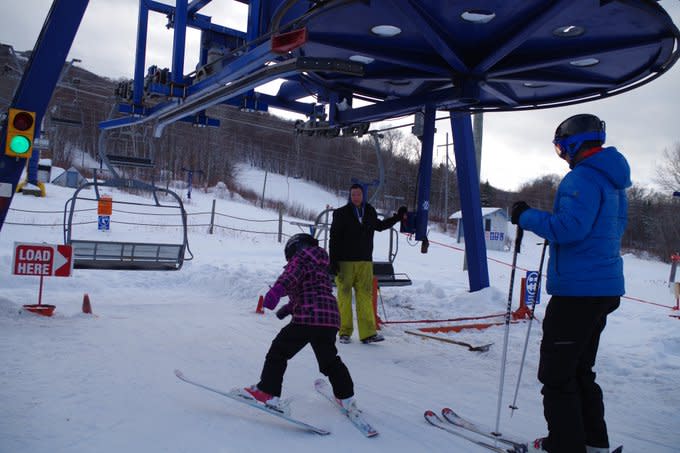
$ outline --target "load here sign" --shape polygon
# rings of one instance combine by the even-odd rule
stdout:
[[[26,243],[15,243],[12,273],[16,275],[69,277],[72,271],[72,247],[69,245],[61,245]]]

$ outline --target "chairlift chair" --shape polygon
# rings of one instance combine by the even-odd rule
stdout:
[[[150,148],[149,153],[153,157],[153,140],[147,140],[146,132],[142,133],[134,130],[126,131],[113,131],[101,130],[99,135],[98,146],[98,154],[101,162],[116,179],[122,179],[117,170],[123,167],[130,168],[152,168],[155,166],[152,158],[142,157],[137,156],[137,141],[139,140],[143,143],[148,143]],[[131,152],[128,148],[132,148]]]
[[[392,286],[408,286],[412,285],[412,281],[406,273],[395,273],[393,264],[398,252],[398,232],[393,226],[389,231],[390,238],[389,243],[388,261],[373,261],[373,275],[377,278],[379,286],[391,287]]]
[[[74,269],[119,270],[147,270],[156,271],[179,270],[182,266],[185,259],[185,252],[189,253],[188,261],[193,258],[188,246],[187,217],[181,198],[174,192],[135,180],[118,178],[107,181],[98,181],[95,174],[94,182],[89,182],[79,187],[65,204],[64,213],[64,243],[73,247],[72,257]],[[76,211],[77,201],[100,202],[102,188],[129,188],[151,193],[154,203],[142,203],[133,201],[113,200],[114,205],[140,206],[144,209],[140,214],[151,209],[160,209],[166,211],[175,211],[181,220],[181,225],[171,225],[181,227],[181,241],[172,243],[117,241],[88,238],[73,238],[73,225],[86,223],[91,224],[96,222],[74,222],[74,214],[83,210]],[[164,195],[172,197],[177,204],[168,204],[161,201]],[[94,188],[94,198],[82,194],[82,190]],[[107,234],[97,230],[98,237]]]
[[[74,100],[71,105],[64,103],[54,106],[50,111],[50,120],[52,124],[56,126],[75,127],[82,127],[84,123],[84,116],[82,108],[78,100]]]

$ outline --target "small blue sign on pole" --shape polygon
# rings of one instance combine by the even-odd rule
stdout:
[[[110,227],[110,216],[106,216],[100,215],[98,217],[98,230],[103,231],[109,231]]]
[[[540,294],[538,291],[539,283],[538,279],[539,277],[537,271],[526,271],[526,278],[525,291],[524,298],[527,306],[531,306],[540,304]]]

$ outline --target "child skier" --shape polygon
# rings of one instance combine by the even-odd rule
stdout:
[[[273,341],[266,356],[259,383],[245,388],[240,392],[243,397],[261,402],[271,408],[283,413],[289,412],[286,404],[280,400],[283,377],[289,360],[308,344],[312,347],[318,363],[320,372],[329,378],[335,398],[347,411],[357,411],[354,398],[353,382],[348,369],[337,354],[335,340],[340,324],[337,302],[332,293],[332,286],[328,272],[329,258],[325,250],[318,246],[318,241],[309,234],[296,234],[287,241],[284,252],[287,263],[283,272],[265,296],[262,306],[274,310],[282,296],[288,295],[290,301],[275,313],[280,320],[292,314],[292,321],[280,331]]]

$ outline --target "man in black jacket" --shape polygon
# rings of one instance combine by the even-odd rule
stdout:
[[[363,188],[358,184],[353,184],[350,189],[350,200],[346,205],[335,210],[331,226],[329,250],[332,273],[336,274],[337,298],[341,319],[339,334],[341,343],[349,343],[353,331],[352,288],[355,292],[357,319],[359,337],[363,344],[385,340],[383,336],[377,333],[372,301],[373,266],[372,257],[374,231],[382,231],[390,228],[403,219],[408,209],[404,206],[400,207],[395,215],[383,220],[379,220],[375,209],[369,204],[364,202]]]

